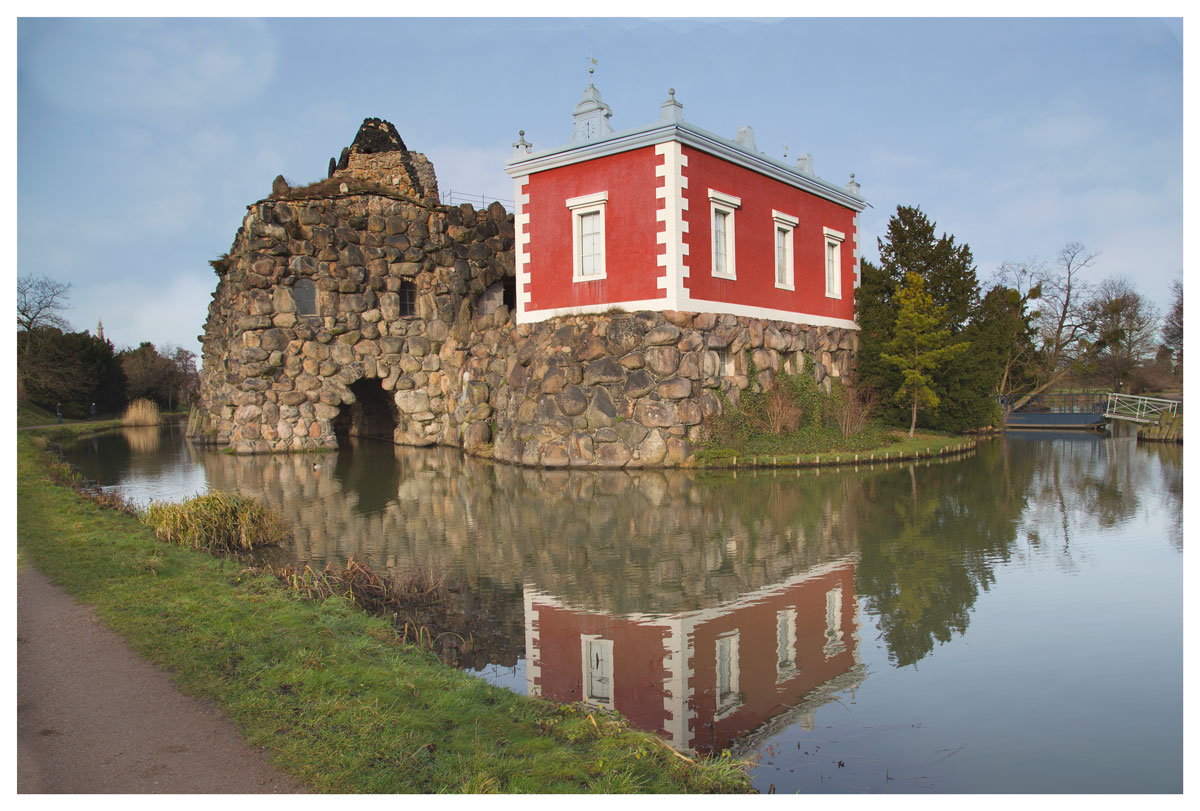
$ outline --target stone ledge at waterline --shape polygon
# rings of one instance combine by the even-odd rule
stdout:
[[[777,373],[803,370],[806,358],[818,380],[849,375],[858,345],[858,331],[708,313],[610,311],[516,326],[506,302],[515,293],[514,218],[495,202],[484,210],[437,204],[434,168],[418,153],[408,153],[388,123],[368,119],[363,130],[390,133],[384,151],[361,131],[344,165],[335,165],[329,180],[296,190],[278,178],[272,197],[251,204],[227,256],[213,263],[220,278],[204,324],[200,404],[189,421],[188,436],[245,454],[334,449],[339,434],[385,438],[400,444],[453,446],[501,461],[531,466],[612,468],[680,466],[693,461],[693,445],[722,409],[722,397],[735,405],[750,382],[746,371],[753,362],[759,385],[770,389]]]

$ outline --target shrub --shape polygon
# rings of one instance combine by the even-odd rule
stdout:
[[[833,417],[843,436],[847,438],[862,432],[867,426],[876,406],[876,395],[873,389],[859,389],[839,383],[833,389],[830,400]]]
[[[139,517],[147,525],[155,530],[156,537],[174,543],[207,550],[213,553],[237,553],[277,544],[290,537],[290,528],[284,518],[271,507],[252,498],[220,492],[196,496],[179,503],[154,502],[144,508]]]
[[[162,422],[158,407],[156,403],[145,398],[138,398],[127,407],[122,418],[122,424],[127,427],[140,426],[158,426]]]
[[[770,391],[755,391],[758,373],[753,364],[749,364],[750,387],[741,394],[735,407],[721,392],[722,414],[712,425],[708,447],[701,451],[708,458],[746,454],[793,454],[838,451],[859,453],[887,442],[887,433],[870,423],[874,402],[871,393],[848,389],[837,379],[830,380],[830,390],[827,394],[813,376],[811,362],[806,359],[804,368],[797,374],[777,373]]]

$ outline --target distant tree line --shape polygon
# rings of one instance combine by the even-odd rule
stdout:
[[[864,261],[856,295],[857,319],[861,329],[857,380],[859,388],[872,392],[884,419],[899,424],[956,432],[1002,423],[1010,412],[1041,392],[1066,388],[1096,388],[1131,393],[1177,388],[1181,384],[1183,356],[1182,283],[1174,283],[1172,307],[1166,318],[1123,277],[1109,277],[1095,284],[1087,278],[1099,255],[1074,242],[1064,246],[1051,266],[1036,260],[1003,263],[985,291],[981,288],[970,247],[947,233],[937,234],[936,225],[919,207],[899,206],[878,244],[880,264]]]
[[[159,349],[149,342],[119,350],[97,330],[96,335],[85,331],[75,332],[62,314],[69,306],[70,285],[45,278],[19,277],[17,294],[17,353],[18,397],[52,412],[60,405],[66,418],[81,419],[89,415],[93,402],[98,413],[109,414],[119,412],[132,400],[143,397],[154,401],[167,411],[190,404],[198,395],[199,379],[195,352],[168,345]]]

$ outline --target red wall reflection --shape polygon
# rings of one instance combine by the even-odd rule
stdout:
[[[810,569],[778,585],[764,588],[718,608],[665,616],[615,616],[573,609],[540,592],[526,590],[525,601],[528,693],[567,702],[578,701],[615,709],[640,728],[660,732],[677,747],[704,750],[723,747],[795,705],[807,693],[853,668],[858,662],[858,620],[854,589],[854,561],[846,559]]]

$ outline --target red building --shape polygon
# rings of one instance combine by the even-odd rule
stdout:
[[[619,712],[637,727],[662,734],[678,749],[718,749],[796,708],[809,715],[835,691],[854,688],[861,679],[853,560],[849,558],[811,568],[779,584],[764,588],[721,607],[663,617],[615,616],[571,608],[547,595],[527,589],[525,595],[527,693],[566,702],[579,701]]]
[[[672,89],[657,123],[616,133],[610,125],[611,110],[591,84],[574,111],[575,131],[567,145],[534,153],[522,134],[505,169],[514,179],[518,324],[566,314],[602,312],[611,308],[713,312],[855,329],[853,292],[859,281],[858,213],[867,206],[853,178],[843,187],[814,176],[808,154],[792,166],[757,151],[752,129],[743,126],[733,141],[686,123]]]

